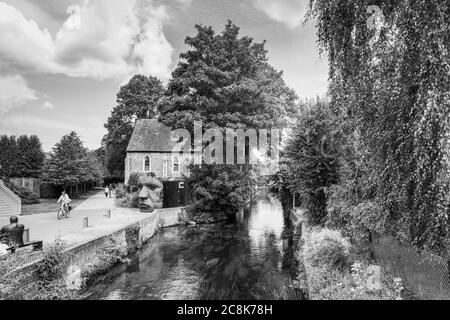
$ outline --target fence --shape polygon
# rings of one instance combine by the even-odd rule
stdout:
[[[420,299],[433,300],[450,300],[450,267],[448,259],[424,252],[420,252],[415,248],[410,245],[403,244],[391,237],[384,237],[375,243],[375,259],[383,265],[388,266],[394,275],[401,278],[405,287],[415,296]]]

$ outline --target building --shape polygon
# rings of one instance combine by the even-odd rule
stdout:
[[[125,161],[125,184],[127,184],[130,174],[134,172],[144,173],[153,172],[161,181],[182,181],[184,176],[189,176],[188,166],[193,160],[193,154],[177,154],[172,152],[176,144],[172,139],[172,129],[153,119],[143,119],[136,122],[134,130],[127,149],[127,155]]]

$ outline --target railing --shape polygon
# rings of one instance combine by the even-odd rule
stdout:
[[[21,214],[21,199],[8,188],[6,186],[2,180],[0,180],[0,197],[12,207],[12,209],[17,209],[17,212],[12,212],[15,214]]]

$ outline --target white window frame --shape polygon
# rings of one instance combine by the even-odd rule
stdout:
[[[180,159],[181,158],[177,156],[173,156],[172,159],[172,171],[175,177],[176,176],[177,176],[181,174]],[[175,170],[175,160],[177,160],[178,170]]]
[[[164,158],[163,161],[162,177],[165,178],[169,177],[168,176],[169,160],[168,158]]]
[[[150,155],[145,155],[143,159],[143,172],[146,172],[147,173],[152,171],[152,160]],[[149,170],[146,170],[146,161],[147,157],[149,160]]]

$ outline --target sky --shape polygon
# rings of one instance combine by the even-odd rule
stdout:
[[[184,40],[186,36],[195,34],[194,24],[211,25],[217,33],[222,30],[228,19],[240,27],[242,36],[247,35],[259,42],[265,40],[270,62],[276,69],[284,72],[284,79],[300,98],[312,98],[326,93],[328,69],[326,57],[320,56],[317,46],[314,22],[303,23],[308,0],[62,0],[0,0],[0,134],[35,134],[40,137],[44,151],[50,151],[63,135],[73,131],[77,132],[88,148],[93,149],[100,147],[101,140],[106,131],[103,126],[115,105],[115,97],[120,87],[136,73],[156,76],[166,84],[178,63],[180,53],[187,50]]]

